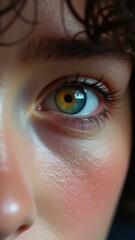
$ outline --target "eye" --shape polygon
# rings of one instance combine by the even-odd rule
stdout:
[[[83,87],[79,86],[69,85],[71,86],[65,86],[57,89],[48,94],[41,104],[42,110],[45,111],[55,111],[66,114],[78,116],[83,115],[90,114],[97,109],[97,108],[99,104],[99,100],[95,93],[93,91]]]
[[[51,118],[56,121],[60,124],[70,128],[77,129],[81,130],[85,128],[91,128],[96,127],[96,125],[100,126],[100,122],[104,122],[108,118],[108,114],[110,113],[109,109],[109,105],[111,106],[117,98],[116,93],[119,91],[111,90],[111,91],[107,88],[106,84],[101,81],[94,79],[87,78],[83,77],[77,77],[71,77],[59,79],[53,82],[44,89],[43,94],[43,98],[40,104],[35,108],[44,114],[50,113]]]

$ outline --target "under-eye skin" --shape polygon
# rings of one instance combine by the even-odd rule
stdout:
[[[119,89],[110,89],[106,83],[103,79],[99,80],[87,77],[80,76],[76,76],[64,77],[54,81],[44,88],[44,91],[42,91],[40,103],[35,107],[36,111],[38,111],[44,116],[49,115],[52,120],[58,123],[62,126],[67,128],[79,130],[89,130],[94,129],[98,127],[98,129],[103,122],[105,124],[107,119],[112,115],[112,108],[121,100],[120,91]]]

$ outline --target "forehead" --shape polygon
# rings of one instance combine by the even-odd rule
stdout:
[[[68,36],[68,35],[72,36],[77,33],[83,30],[84,27],[77,21],[69,9],[68,5],[66,0],[40,0],[32,1],[34,0],[24,1],[21,0],[17,2],[16,8],[14,8],[9,11],[1,16],[1,31],[2,33],[0,37],[0,62],[2,65],[6,62],[11,62],[18,53],[18,49],[34,34],[34,36],[40,36],[45,35],[47,38],[58,37],[58,38]],[[73,5],[79,14],[83,17],[84,11],[85,1],[79,0],[73,0]],[[3,45],[7,45],[18,40],[24,38],[27,40],[20,43],[22,44],[16,44],[11,47],[3,47]],[[8,0],[4,1],[1,1],[2,9],[6,8],[9,4]],[[38,22],[33,26],[33,20]],[[34,31],[30,30],[34,29]]]
[[[39,5],[39,9],[40,19],[42,23],[41,30],[42,31],[43,30],[45,34],[47,34],[51,36],[52,38],[52,35],[58,36],[59,33],[62,36],[68,34],[75,34],[79,31],[83,30],[83,26],[77,21],[69,9],[68,5],[66,0],[61,1],[61,0],[46,1],[42,0]],[[84,2],[86,1],[75,0],[77,1],[73,1],[73,5],[79,13],[82,16],[84,13]]]
[[[6,43],[10,39],[11,42],[15,41],[15,38],[19,38],[29,30],[32,22],[36,20],[38,22],[36,25],[36,30],[39,34],[40,32],[48,35],[48,37],[60,34],[66,34],[65,30],[67,29],[69,33],[75,33],[82,28],[81,24],[77,21],[69,9],[68,5],[66,0],[55,0],[47,1],[49,0],[44,0],[32,1],[34,0],[25,1],[19,0],[17,5],[5,14],[2,15],[1,20],[2,38]],[[85,1],[77,0],[73,1],[73,5],[81,17],[84,12]],[[6,4],[7,1],[2,1],[3,9],[7,7],[9,3]],[[9,31],[5,31],[6,28]]]

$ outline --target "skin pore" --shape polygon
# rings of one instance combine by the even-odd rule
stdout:
[[[39,49],[39,40],[44,39],[50,41],[54,39],[69,39],[84,28],[73,16],[65,3],[64,8],[64,16],[67,33],[61,19],[61,7],[60,0],[39,0],[39,22],[32,36],[22,43],[11,47],[1,47],[0,62],[0,185],[0,240],[47,240],[104,240],[107,235],[114,213],[125,179],[130,159],[131,133],[131,126],[129,84],[132,68],[131,60],[126,57],[112,54],[82,56],[77,55],[72,58],[71,54],[67,57],[51,52],[51,56],[47,56],[47,50],[42,54],[43,48]],[[51,92],[64,86],[81,86],[93,92],[98,99],[98,107],[89,115],[97,116],[107,108],[107,118],[104,113],[93,123],[83,118],[83,124],[77,120],[73,121],[69,115],[67,121],[65,115],[58,110],[43,110],[43,103]],[[112,92],[110,104],[98,89],[86,86],[84,80],[82,85],[81,79],[86,79],[91,83],[91,79],[97,80],[104,84],[102,89]],[[21,35],[27,26],[18,20],[12,29],[6,33],[2,40],[7,41],[15,36],[16,32]],[[83,15],[84,5],[81,0],[77,0],[73,2],[82,16]],[[29,2],[24,11],[25,16],[31,17],[32,1]],[[77,78],[78,83],[72,83]],[[37,55],[35,49],[40,50]],[[69,84],[65,84],[65,77]],[[54,101],[51,97],[50,103]],[[51,48],[54,49],[54,43]],[[48,108],[52,107],[51,103]]]

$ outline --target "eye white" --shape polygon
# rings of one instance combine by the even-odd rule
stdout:
[[[78,114],[74,114],[74,116],[83,115],[89,115],[93,113],[98,108],[99,104],[99,100],[96,94],[97,93],[95,93],[92,91],[88,89],[85,89],[86,95],[87,96],[86,103],[84,107]]]

